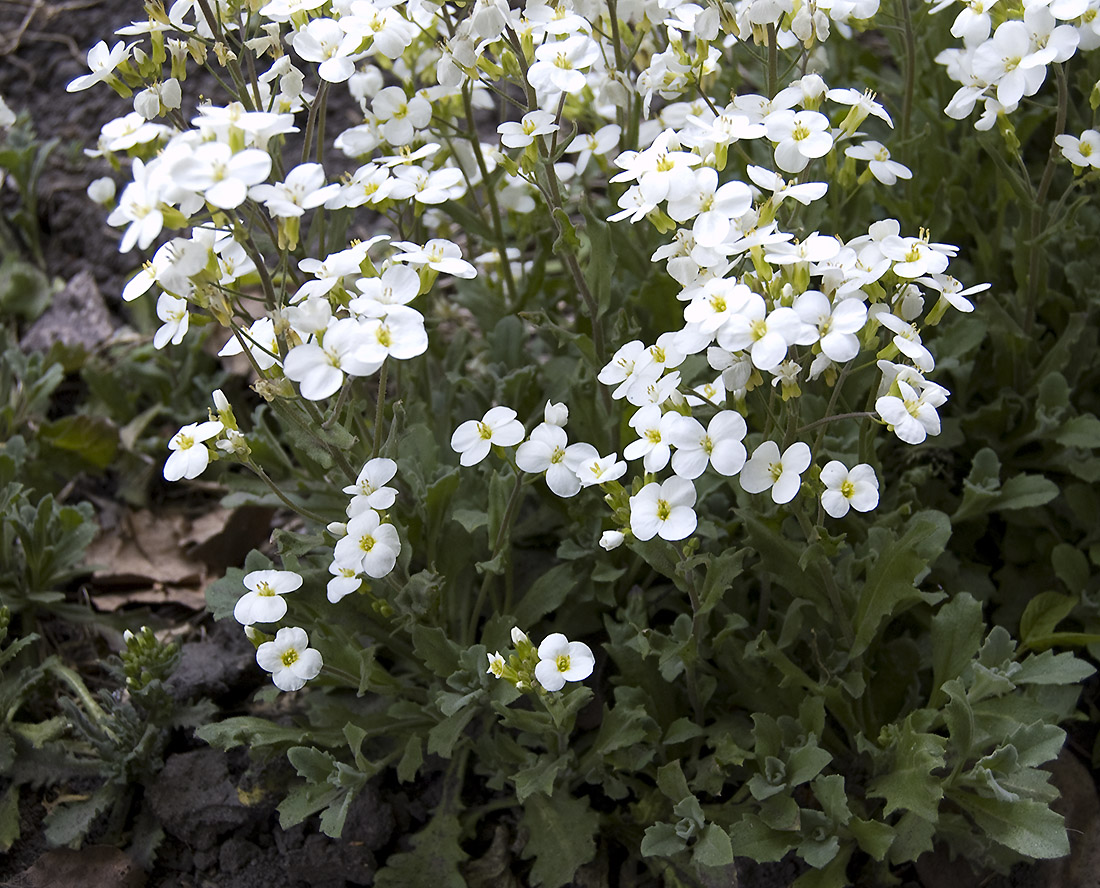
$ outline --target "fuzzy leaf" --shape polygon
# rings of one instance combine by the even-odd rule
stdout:
[[[945,682],[958,677],[979,651],[984,633],[981,604],[967,593],[959,593],[941,607],[932,619],[933,692],[930,702],[931,707],[938,707],[947,697],[941,687]]]
[[[1052,859],[1066,856],[1070,850],[1063,818],[1044,803],[1027,799],[1003,800],[978,796],[962,790],[954,789],[949,791],[949,798],[969,814],[975,822],[991,839],[1028,857],[1036,859]]]
[[[890,749],[892,761],[890,771],[874,780],[868,791],[868,796],[886,799],[884,816],[898,810],[909,811],[934,824],[938,816],[938,806],[943,797],[942,782],[931,773],[944,765],[946,739],[934,734],[919,732],[913,727],[913,715],[910,715],[897,731]]]
[[[678,834],[674,825],[666,822],[659,822],[649,826],[645,831],[640,847],[640,852],[643,857],[650,857],[654,856],[669,857],[686,848],[686,840]]]
[[[732,863],[734,858],[732,846],[729,835],[717,824],[711,823],[706,826],[693,848],[692,860],[696,866],[721,867]]]
[[[951,532],[949,519],[942,512],[926,511],[914,515],[905,534],[885,551],[881,551],[871,567],[859,596],[855,619],[856,635],[851,653],[853,657],[861,655],[873,641],[882,622],[897,612],[919,601],[935,601],[937,595],[919,591],[914,584],[917,577],[926,571],[942,552]]]
[[[532,884],[546,888],[559,888],[570,883],[579,867],[595,859],[596,845],[594,838],[599,826],[599,818],[584,799],[573,798],[563,791],[548,798],[540,794],[532,795],[524,805],[524,823],[529,831],[529,838],[523,852],[525,858],[535,857],[530,877]]]
[[[386,866],[376,874],[374,883],[377,888],[467,888],[458,865],[468,856],[459,843],[461,827],[457,816],[446,809],[440,809],[426,826],[411,839],[412,850],[391,855],[387,860]]]

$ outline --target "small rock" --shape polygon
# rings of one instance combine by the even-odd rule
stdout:
[[[121,849],[100,845],[90,845],[78,851],[64,848],[47,851],[23,875],[23,883],[29,888],[142,888],[146,883],[147,876]]]
[[[235,873],[243,869],[247,866],[261,854],[261,848],[249,841],[235,837],[227,840],[221,847],[219,854],[219,865],[222,872]]]
[[[26,351],[46,351],[57,342],[70,347],[80,346],[91,352],[112,336],[116,326],[112,319],[94,278],[90,271],[85,270],[71,278],[62,292],[55,296],[50,307],[25,333],[20,343],[21,348]]]

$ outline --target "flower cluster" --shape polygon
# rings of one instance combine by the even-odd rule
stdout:
[[[537,686],[544,691],[553,693],[561,690],[567,682],[582,681],[590,676],[594,668],[595,658],[589,646],[582,642],[570,642],[562,633],[552,633],[536,648],[523,631],[516,627],[512,629],[511,638],[516,651],[507,659],[498,651],[488,655],[487,673],[498,679],[505,679],[522,691],[533,690]]]

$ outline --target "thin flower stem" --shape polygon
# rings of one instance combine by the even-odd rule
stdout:
[[[1025,336],[1030,336],[1037,314],[1040,291],[1045,289],[1045,281],[1040,279],[1042,258],[1040,239],[1045,220],[1044,205],[1054,177],[1059,148],[1055,140],[1064,132],[1068,105],[1068,87],[1064,64],[1054,64],[1056,78],[1058,98],[1055,125],[1046,165],[1031,209],[1027,305],[1022,325]]]
[[[284,504],[300,515],[323,526],[328,523],[324,517],[303,506],[292,501],[266,473],[263,469],[249,458],[245,463],[272,491]]]
[[[379,372],[378,381],[378,386],[373,434],[372,459],[379,456],[382,440],[382,428],[384,420],[384,411],[386,396],[388,368],[388,358],[383,361]]]
[[[766,87],[766,94],[769,99],[774,98],[778,90],[778,55],[777,32],[774,23],[769,23],[767,27],[768,47],[768,61]]]
[[[898,0],[903,26],[905,45],[904,76],[905,76],[900,131],[900,141],[904,144],[909,139],[915,83],[916,47],[909,0]]]
[[[500,257],[503,276],[509,304],[514,307],[518,304],[517,287],[507,255],[507,244],[504,233],[501,214],[494,186],[490,179],[490,173],[482,153],[480,140],[476,129],[470,88],[468,83],[462,90],[463,104],[468,126],[467,136],[485,188],[486,198],[489,205],[494,236]]]
[[[317,93],[310,105],[308,114],[303,146],[300,163],[304,163],[309,159],[313,144],[313,139],[317,126],[317,119],[320,108],[327,101],[328,81],[322,81]]]
[[[491,554],[491,560],[495,560],[500,553],[509,534],[516,510],[521,499],[521,495],[525,474],[517,469],[515,482],[503,516]],[[486,571],[467,625],[465,636],[467,645],[472,644],[474,640],[480,615],[486,599],[494,574]]]
[[[874,416],[874,412],[864,411],[858,411],[849,413],[837,414],[820,419],[803,426],[798,429],[799,433],[834,421],[850,419],[870,418]],[[819,445],[814,445],[816,450]]]
[[[825,417],[817,422],[821,427],[814,444],[811,454],[811,460],[815,459],[823,443],[827,422],[840,417],[834,416],[832,412],[838,399],[841,389],[850,371],[852,364],[850,359],[843,367],[834,384],[825,413]],[[797,430],[801,433],[812,427],[813,423],[803,427]]]

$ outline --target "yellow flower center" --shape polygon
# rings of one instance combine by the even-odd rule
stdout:
[[[297,650],[292,648],[283,653],[281,657],[281,661],[284,667],[291,667],[299,658],[299,654]]]

